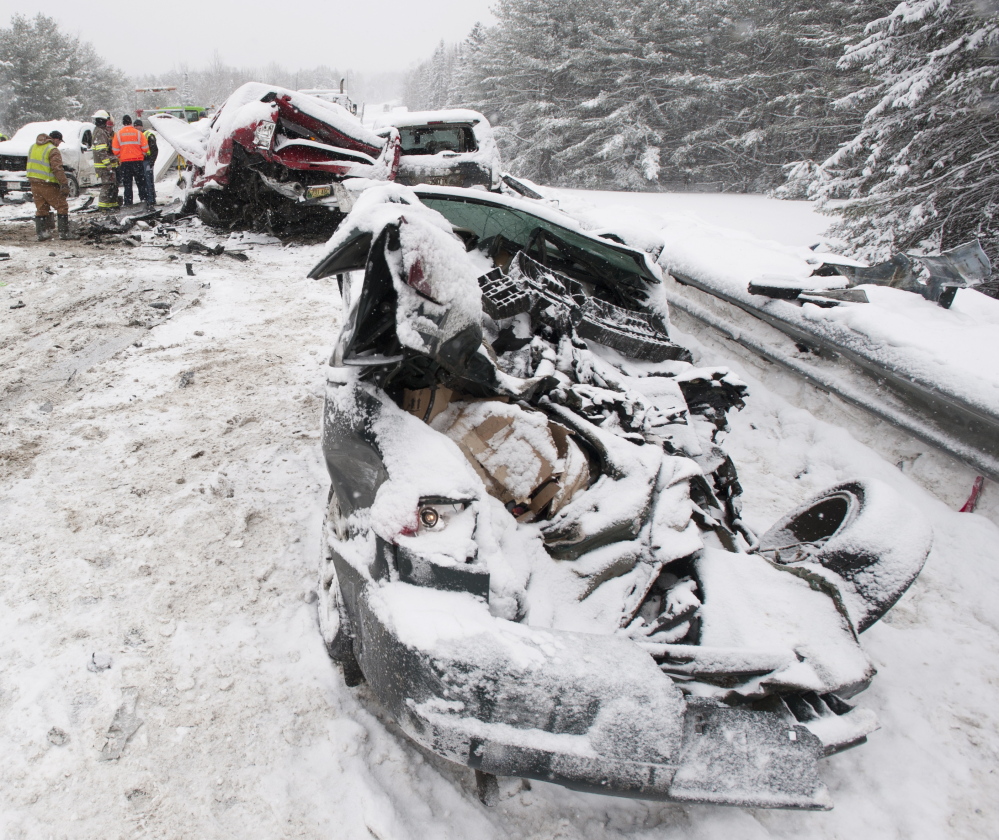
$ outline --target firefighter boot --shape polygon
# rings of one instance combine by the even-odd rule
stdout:
[[[35,223],[37,240],[41,242],[47,241],[51,238],[51,234],[48,229],[48,221],[47,217],[41,217],[35,216]]]
[[[70,231],[69,215],[58,215],[57,219],[58,231],[58,238],[61,240],[76,240],[80,237]]]

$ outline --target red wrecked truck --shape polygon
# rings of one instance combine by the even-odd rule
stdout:
[[[150,122],[188,163],[181,177],[185,198],[195,202],[198,214],[207,223],[217,227],[262,229],[281,235],[306,232],[329,233],[352,205],[348,180],[362,179],[357,186],[374,181],[394,181],[399,167],[400,141],[397,129],[381,136],[364,127],[354,115],[336,103],[273,85],[249,82],[233,92],[212,119],[191,124],[166,114],[152,115]]]

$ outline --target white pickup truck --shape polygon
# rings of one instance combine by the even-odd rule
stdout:
[[[92,136],[94,126],[90,123],[66,120],[29,123],[18,130],[11,139],[0,143],[0,199],[5,198],[8,193],[30,192],[30,185],[26,176],[26,166],[27,156],[38,135],[56,130],[62,132],[64,140],[60,147],[63,163],[69,182],[71,198],[79,195],[80,191],[99,184],[99,178],[93,165]]]

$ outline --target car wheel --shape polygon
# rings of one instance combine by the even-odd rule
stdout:
[[[758,551],[772,562],[808,577],[813,572],[840,590],[844,605],[857,631],[862,632],[879,620],[898,600],[921,571],[932,544],[932,530],[918,518],[917,513],[888,485],[874,481],[854,481],[833,487],[788,514],[768,530],[759,540]]]
[[[74,175],[67,173],[67,178],[69,189],[68,198],[77,198],[80,194],[80,188],[78,180]]]
[[[331,493],[323,530],[317,592],[318,596],[317,609],[320,632],[330,658],[341,665],[345,680],[350,687],[360,684],[364,678],[354,653],[350,620],[345,608],[333,558],[334,542],[345,535],[343,528],[343,519],[336,497]]]

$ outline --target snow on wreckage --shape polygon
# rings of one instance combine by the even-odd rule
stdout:
[[[272,85],[249,83],[234,91],[211,121],[204,120],[193,125],[164,113],[151,116],[151,123],[190,163],[185,178],[186,193],[196,204],[199,215],[206,223],[225,228],[252,227],[287,235],[312,231],[330,232],[343,217],[350,200],[344,184],[346,179],[384,181],[394,180],[399,162],[399,133],[392,128],[382,137],[366,129],[349,111],[335,103]]]
[[[842,484],[793,512],[757,540],[739,520],[739,486],[734,466],[716,442],[746,388],[724,369],[694,367],[686,350],[670,340],[660,272],[640,251],[584,233],[570,219],[541,205],[472,190],[384,185],[363,191],[310,277],[338,276],[347,312],[329,369],[322,444],[332,483],[319,579],[319,624],[328,649],[352,684],[363,679],[416,743],[481,774],[539,778],[584,790],[653,799],[769,807],[826,808],[831,804],[817,772],[817,759],[860,742],[877,726],[873,713],[846,702],[869,684],[875,672],[857,637],[887,611],[919,573],[932,540],[890,488],[874,482]]]

